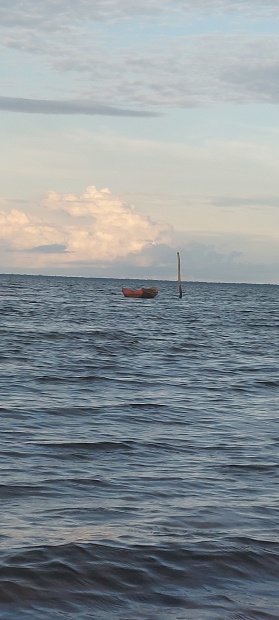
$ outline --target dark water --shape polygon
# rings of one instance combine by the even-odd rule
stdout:
[[[0,460],[0,620],[40,619],[163,620],[279,619],[279,398],[279,303],[279,286],[187,283],[185,296],[179,301],[176,283],[159,282],[159,296],[153,300],[131,300],[122,298],[120,280],[76,279],[1,275],[0,280],[0,406],[1,441]]]

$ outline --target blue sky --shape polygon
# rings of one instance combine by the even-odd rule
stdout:
[[[96,0],[55,0],[16,0],[11,4],[3,0],[0,9],[0,113],[1,117],[0,272],[152,278],[176,278],[176,251],[180,250],[183,280],[191,280],[279,283],[279,132],[278,113],[279,91],[279,6],[277,0],[196,0]]]

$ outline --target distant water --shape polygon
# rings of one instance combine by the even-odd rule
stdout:
[[[121,293],[122,281],[116,280],[1,275],[0,280],[0,427],[0,620],[228,620],[279,620],[279,607],[279,290],[278,286],[184,283],[185,296],[180,301],[176,282],[158,282],[159,296],[152,300],[125,299]]]

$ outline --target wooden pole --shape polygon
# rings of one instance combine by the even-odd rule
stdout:
[[[179,298],[181,299],[183,294],[182,289],[181,281],[180,264],[180,256],[179,252],[177,252],[178,270],[178,280]]]

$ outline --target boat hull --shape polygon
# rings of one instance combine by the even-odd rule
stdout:
[[[143,287],[139,289],[134,289],[122,288],[122,292],[125,297],[134,298],[143,298],[148,299],[156,297],[158,293],[158,289],[155,287],[145,288]]]

